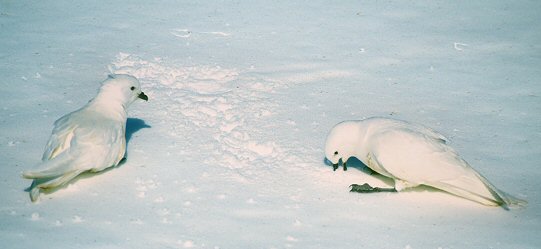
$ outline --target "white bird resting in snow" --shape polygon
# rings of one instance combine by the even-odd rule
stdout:
[[[326,158],[332,163],[335,171],[340,162],[344,163],[351,157],[355,157],[372,170],[394,180],[394,188],[378,188],[365,184],[361,185],[353,184],[351,191],[364,193],[377,192],[397,192],[420,185],[430,186],[467,199],[489,206],[501,206],[505,208],[525,206],[526,201],[518,199],[498,189],[460,157],[455,150],[446,144],[446,138],[437,132],[425,127],[398,120],[386,118],[370,118],[362,120],[345,121],[338,124],[331,130],[327,138],[325,148]]]
[[[42,163],[35,169],[23,173],[23,178],[34,179],[29,189],[30,197],[34,203],[42,190],[50,190],[62,186],[80,174],[86,172],[98,172],[110,167],[115,166],[123,159],[126,147],[126,140],[125,135],[127,116],[127,107],[137,99],[149,100],[147,96],[141,91],[139,82],[134,76],[117,74],[109,76],[102,84],[97,96],[80,109],[66,115],[57,120],[42,157]]]

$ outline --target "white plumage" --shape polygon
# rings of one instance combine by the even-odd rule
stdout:
[[[505,208],[526,205],[525,201],[516,198],[498,189],[476,171],[447,144],[444,136],[428,128],[403,121],[386,118],[370,118],[365,120],[355,121],[346,121],[338,124],[332,129],[327,137],[325,151],[327,159],[336,166],[340,161],[345,162],[351,157],[356,157],[371,169],[380,174],[394,180],[396,191],[420,185],[427,185],[488,206],[501,206]]]
[[[54,128],[47,144],[42,158],[42,162],[36,169],[24,172],[23,177],[34,180],[29,190],[32,202],[37,200],[41,191],[58,187],[67,183],[78,175],[84,172],[98,172],[118,164],[124,157],[126,145],[125,131],[127,118],[127,107],[137,99],[149,100],[147,96],[141,91],[139,82],[135,77],[127,75],[110,75],[108,79],[103,82],[96,97],[80,109],[62,117],[54,123]]]

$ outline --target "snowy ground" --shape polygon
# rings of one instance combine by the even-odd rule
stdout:
[[[160,1],[102,1],[0,1],[0,161],[0,248],[424,248],[541,248],[541,205],[539,159],[541,155],[541,31],[541,1],[340,1],[341,4],[312,1]],[[347,192],[351,183],[389,184],[387,180],[369,175],[357,161],[346,171],[334,171],[324,163],[323,143],[328,130],[339,121],[371,116],[395,117],[423,124],[444,133],[462,156],[499,188],[529,201],[528,208],[509,211],[487,207],[424,187],[399,194],[360,195]],[[40,203],[32,204],[25,189],[31,182],[20,177],[22,171],[37,165],[55,119],[84,105],[97,91],[100,82],[111,72],[137,75],[151,101],[137,103],[131,106],[127,163],[96,176],[85,175],[64,189],[41,197]]]

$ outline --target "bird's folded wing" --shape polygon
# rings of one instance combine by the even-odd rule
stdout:
[[[89,126],[81,126],[74,131],[74,139],[72,142],[72,146],[76,146],[80,157],[86,158],[86,160],[94,162],[93,166],[86,170],[99,171],[111,166],[116,166],[123,157],[125,153],[125,147],[126,145],[124,128],[123,123],[102,121]]]
[[[58,177],[67,173],[68,172],[72,171],[72,166],[73,168],[77,164],[69,153],[65,152],[50,160],[45,161],[39,165],[34,169],[23,172],[23,177],[29,179],[36,179],[53,178]]]
[[[44,153],[42,157],[42,161],[50,160],[54,158],[69,148],[74,135],[74,130],[78,127],[79,123],[74,121],[73,116],[73,112],[59,119],[55,122],[53,130],[45,149]]]
[[[452,148],[445,144],[444,140],[431,134],[421,133],[415,130],[409,129],[393,129],[374,134],[369,141],[373,156],[382,167],[396,178],[416,184],[422,184],[429,180],[453,179],[461,175],[465,170],[460,158]]]
[[[412,185],[421,184],[434,187],[459,196],[487,205],[523,206],[526,202],[505,193],[499,190],[465,161],[449,146],[443,142],[436,139],[430,134],[421,133],[411,130],[396,129],[391,131],[381,133],[374,137],[373,146],[374,155],[381,166],[396,178],[405,181],[412,183]]]
[[[448,140],[445,136],[438,132],[430,128],[424,126],[418,125],[414,126],[416,127],[417,132],[421,133],[434,139],[437,140],[442,143],[446,143]]]

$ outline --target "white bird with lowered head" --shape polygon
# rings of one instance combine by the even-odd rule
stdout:
[[[147,96],[141,91],[139,82],[134,76],[118,74],[109,76],[102,84],[97,96],[80,109],[66,115],[55,121],[53,130],[42,157],[42,163],[36,169],[23,172],[23,177],[33,181],[29,191],[32,202],[36,201],[42,191],[54,189],[64,185],[80,174],[86,172],[98,172],[110,167],[116,166],[123,159],[126,148],[126,139],[125,135],[127,116],[127,107],[137,99],[149,100]]]
[[[355,184],[351,185],[351,191],[363,193],[378,192],[398,192],[405,189],[421,185],[425,185],[489,206],[501,206],[506,209],[526,205],[526,201],[514,197],[498,189],[460,157],[455,150],[448,145],[444,136],[429,128],[404,121],[387,118],[367,118],[369,119],[342,122],[333,127],[326,140],[325,151],[326,158],[332,163],[335,171],[340,162],[344,163],[351,157],[355,157],[375,172],[394,180],[394,188],[385,188],[373,187],[367,184],[359,185]]]

